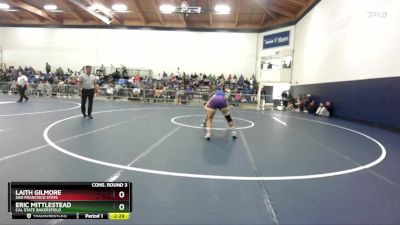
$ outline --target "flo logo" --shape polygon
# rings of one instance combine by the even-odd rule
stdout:
[[[388,17],[388,13],[385,11],[368,11],[367,14],[368,14],[368,18],[386,18]]]

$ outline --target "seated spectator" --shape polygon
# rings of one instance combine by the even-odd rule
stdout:
[[[138,99],[140,96],[141,90],[138,88],[136,87],[132,89],[129,89],[128,93],[128,97],[131,99]]]
[[[56,76],[63,76],[64,74],[64,72],[62,68],[60,67],[59,66],[56,70]]]
[[[328,117],[332,115],[333,111],[333,107],[330,101],[328,99],[325,104],[321,103],[320,104],[319,108],[317,109],[316,114],[317,116],[321,116]]]
[[[232,84],[236,84],[238,80],[237,81],[237,77],[235,74],[231,80],[231,81]]]
[[[230,84],[232,79],[232,75],[230,73],[228,77],[229,78],[227,78],[225,83]]]
[[[126,66],[125,65],[121,65],[122,75],[123,78],[127,78],[128,76],[128,70]]]
[[[124,85],[126,82],[127,81],[123,78],[120,78],[118,81],[119,86],[120,85]]]
[[[303,112],[304,110],[304,103],[303,98],[304,97],[300,96],[296,99],[296,103],[295,104],[297,108],[297,111]]]
[[[120,95],[120,92],[123,88],[123,86],[119,84],[115,85],[116,86],[112,89],[114,89],[114,94],[119,95]]]
[[[41,81],[38,86],[38,90],[37,95],[40,96],[42,94],[44,97],[45,95],[49,97],[51,94],[51,87],[49,83],[48,82],[48,81],[43,82]]]
[[[243,74],[242,76],[241,74],[238,80],[238,84],[243,84],[244,80]]]
[[[187,104],[193,99],[193,95],[194,91],[193,88],[188,85],[185,86],[187,87],[183,90],[183,94],[181,98],[181,103],[183,103]],[[182,90],[184,86],[182,85],[180,89]]]
[[[10,88],[10,90],[9,94],[11,95],[17,93],[17,84],[16,80],[12,80]]]
[[[121,77],[121,73],[117,68],[114,73],[111,74],[113,78],[114,81],[119,79]]]
[[[155,92],[154,97],[157,98],[161,98],[163,92],[163,88],[164,87],[160,86],[159,87],[155,89]]]
[[[212,76],[207,76],[209,77],[205,77],[203,81],[203,85],[208,86],[210,83],[210,77]]]
[[[318,108],[315,100],[312,100],[308,105],[306,109],[307,109],[307,112],[311,114],[315,114],[317,110],[317,108]]]
[[[305,109],[306,111],[311,101],[313,100],[311,94],[307,94],[305,98],[303,98],[304,111]]]
[[[140,74],[136,74],[134,77],[134,83],[138,84],[141,80],[141,78]]]
[[[131,77],[128,81],[128,86],[131,87],[135,85],[135,77]]]
[[[185,95],[192,96],[194,92],[193,88],[189,85],[187,85],[184,91]]]
[[[96,72],[97,75],[103,75],[104,76],[106,72],[104,65],[102,64],[98,70]]]
[[[234,99],[236,100],[234,101],[238,103],[241,102],[242,96],[240,92],[238,90],[235,94]]]
[[[184,95],[184,91],[180,89],[176,89],[176,91],[175,98],[176,96],[175,103],[177,104],[181,104],[182,100],[182,96]]]
[[[289,101],[287,105],[284,109],[284,111],[293,111],[294,109],[294,105],[292,101]]]

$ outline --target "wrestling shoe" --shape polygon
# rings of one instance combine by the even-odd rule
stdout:
[[[204,138],[208,140],[210,140],[211,134],[210,132],[207,132]]]

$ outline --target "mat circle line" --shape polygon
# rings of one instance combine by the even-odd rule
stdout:
[[[205,127],[190,125],[181,123],[176,121],[177,119],[191,117],[205,117],[205,115],[183,115],[185,116],[180,116],[174,117],[171,119],[169,120],[173,123],[177,125],[190,128],[201,129],[206,129]],[[242,127],[235,127],[236,130],[248,129],[254,127],[254,122],[242,118],[234,117],[233,120],[237,120],[244,121],[250,124],[250,125]],[[213,130],[228,130],[228,128],[210,128]],[[220,116],[219,116],[215,118],[220,118]]]
[[[330,177],[353,173],[359,171],[375,166],[384,160],[386,156],[386,149],[380,142],[369,136],[360,132],[341,126],[324,122],[309,120],[310,121],[345,130],[362,136],[377,144],[381,150],[381,155],[375,160],[367,164],[350,169],[318,174],[290,176],[268,176],[264,177],[238,176],[225,176],[201,174],[184,173],[147,169],[136,167],[131,167],[107,162],[83,156],[69,151],[55,144],[48,136],[50,129],[56,125],[68,120],[80,117],[82,115],[76,115],[62,119],[55,122],[46,127],[43,133],[43,137],[48,144],[55,149],[60,152],[70,156],[84,161],[115,168],[158,175],[162,175],[178,177],[220,180],[250,181],[264,181],[301,180],[313,179]],[[128,111],[148,109],[155,109],[153,108],[127,108],[129,109],[110,110],[97,112],[96,114],[123,111]],[[290,118],[294,118],[296,117],[284,116]],[[157,108],[160,109],[170,109],[168,108]]]
[[[58,102],[74,104],[76,105],[75,107],[65,108],[66,109],[50,110],[46,111],[30,112],[26,113],[8,114],[4,114],[0,115],[0,117],[6,117],[17,116],[28,115],[43,114],[48,113],[59,112],[71,110],[80,108],[81,106],[81,104],[79,103],[68,101],[49,101],[52,102]],[[38,101],[37,99],[36,101]]]

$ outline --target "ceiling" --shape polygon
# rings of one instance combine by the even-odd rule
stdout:
[[[256,30],[265,29],[294,22],[304,15],[318,0],[187,0],[190,6],[200,6],[204,9],[213,9],[215,5],[221,3],[228,4],[231,8],[230,14],[223,15],[219,14],[164,14],[160,12],[159,7],[162,4],[169,4],[180,5],[183,0],[0,0],[0,3],[6,3],[19,11],[4,11],[0,10],[0,24],[7,25],[28,25],[77,26],[85,26],[89,27],[98,26],[149,27],[165,28],[210,29]],[[128,7],[128,11],[123,13],[111,11],[109,18],[113,19],[109,26],[90,13],[77,5],[76,1],[86,4],[99,3],[109,8],[116,3],[123,3]],[[45,4],[54,4],[58,6],[59,12],[53,12],[43,9]]]

